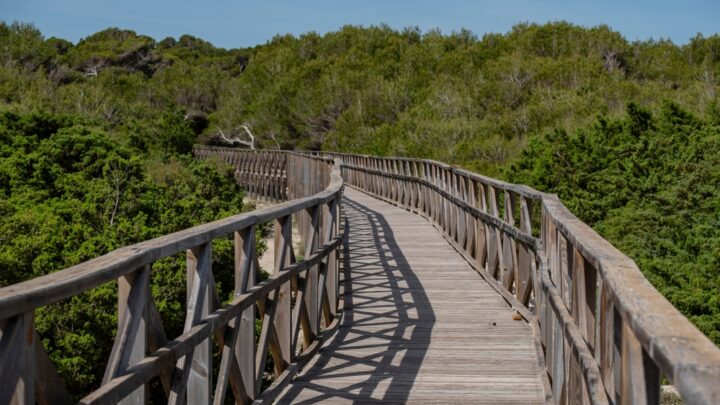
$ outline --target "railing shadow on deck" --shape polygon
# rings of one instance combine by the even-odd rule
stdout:
[[[339,207],[344,185],[338,164],[331,159],[307,155],[274,152],[248,155],[244,161],[230,154],[225,157],[245,166],[235,174],[247,181],[245,188],[253,195],[275,200],[292,199],[270,207],[236,215],[121,248],[63,270],[0,289],[0,404],[69,404],[74,402],[35,328],[35,311],[110,282],[117,282],[117,330],[99,387],[90,387],[91,392],[79,392],[81,404],[143,403],[167,400],[169,404],[200,404],[221,403],[231,395],[236,403],[270,402],[318,350],[339,324],[342,313],[337,306],[340,245],[346,236],[339,224]],[[168,336],[151,294],[153,273],[165,270],[152,267],[157,261],[177,255],[185,256],[187,279],[185,322],[181,336]],[[233,240],[235,259],[233,268],[223,269],[234,276],[233,299],[223,303],[215,281],[212,260],[214,241]],[[275,223],[273,275],[261,282],[257,274],[256,230],[265,223]],[[302,260],[295,260],[292,223],[297,223],[305,247]],[[263,386],[268,356],[272,358],[274,381],[270,387]],[[162,387],[152,399],[148,388],[158,376]],[[256,334],[256,320],[263,322]]]
[[[343,201],[344,213],[352,227],[350,249],[347,253],[352,274],[345,273],[344,314],[343,323],[331,343],[323,349],[314,364],[304,371],[278,403],[310,404],[318,401],[338,398],[364,403],[406,402],[430,344],[430,336],[436,319],[428,298],[397,243],[390,225],[382,215],[345,197]],[[347,385],[330,387],[322,384],[325,379],[347,377]],[[387,311],[373,312],[367,308],[387,307]],[[363,371],[356,371],[359,364]],[[311,391],[313,396],[304,397]],[[416,307],[424,310],[413,311]],[[375,332],[367,332],[368,327]],[[303,398],[298,398],[303,391]]]

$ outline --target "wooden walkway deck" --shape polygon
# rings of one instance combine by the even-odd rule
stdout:
[[[344,212],[350,223],[349,251],[351,270],[344,297],[345,313],[343,323],[336,335],[279,398],[278,403],[451,403],[524,404],[544,402],[543,384],[531,327],[525,322],[512,319],[513,311],[500,295],[479,276],[425,219],[348,187],[344,199]]]

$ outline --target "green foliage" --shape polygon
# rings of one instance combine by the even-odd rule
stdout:
[[[489,34],[479,38],[466,31],[443,36],[438,30],[422,33],[415,28],[398,32],[384,26],[364,28],[349,26],[322,36],[310,32],[299,37],[281,36],[254,50],[247,67],[229,92],[221,93],[206,136],[220,129],[226,133],[242,122],[251,123],[262,145],[424,157],[454,162],[492,175],[516,156],[529,137],[559,128],[570,131],[588,124],[596,114],[620,117],[627,102],[635,102],[657,112],[665,98],[698,113],[705,111],[718,95],[717,35],[709,38],[697,37],[684,47],[665,41],[629,42],[605,25],[588,29],[563,22],[541,25],[520,24],[507,34]]]
[[[0,64],[7,66],[14,65],[29,71],[35,70],[42,67],[47,67],[56,52],[52,45],[46,42],[39,31],[31,25],[15,22],[9,25],[0,21]]]
[[[238,213],[243,208],[242,193],[234,182],[232,170],[223,165],[197,162],[170,149],[165,158],[159,160],[115,141],[106,131],[74,117],[43,113],[19,114],[5,112],[0,115],[0,265],[0,287],[57,271],[101,255],[117,248]],[[114,338],[116,325],[116,283],[109,283],[57,304],[42,308],[35,313],[37,328],[49,353],[72,392],[87,392],[87,388],[97,385]],[[184,319],[185,269],[183,257],[172,257],[154,264],[152,294],[170,336],[180,335]],[[214,244],[213,265],[222,296],[228,296],[233,287],[233,257],[231,240],[219,240]],[[168,146],[179,147],[182,131],[175,116],[168,119],[171,125],[161,129],[175,138],[165,141]]]
[[[180,121],[185,120],[203,142],[221,143],[217,134],[245,137],[244,124],[253,129],[258,147],[316,149],[424,157],[452,162],[493,175],[516,156],[530,137],[559,129],[570,131],[586,126],[598,113],[613,118],[622,115],[626,103],[633,102],[656,113],[665,99],[701,115],[717,102],[720,71],[720,36],[697,36],[681,47],[667,41],[630,42],[607,26],[586,28],[563,22],[544,24],[519,24],[506,34],[487,34],[479,38],[467,30],[444,35],[435,29],[424,33],[415,27],[397,31],[386,26],[368,27],[346,26],[334,33],[277,36],[266,44],[250,49],[224,50],[190,35],[156,41],[132,31],[111,28],[87,37],[75,45],[56,38],[45,40],[30,24],[0,24],[0,100],[21,111],[38,109],[79,115],[107,129],[121,128],[133,146],[165,153],[186,151],[193,137]]]
[[[625,116],[617,119],[599,118],[594,125],[570,134],[561,130],[531,140],[516,163],[507,172],[507,177],[512,181],[531,185],[545,191],[557,193],[569,209],[625,253],[634,259],[651,283],[716,343],[720,344],[720,205],[720,125],[715,121],[699,118],[668,102],[657,115],[632,104],[628,105]]]
[[[236,213],[242,208],[241,196],[227,168],[217,163],[194,163],[187,154],[195,140],[219,144],[218,134],[245,137],[241,124],[250,127],[260,148],[306,149],[422,157],[446,161],[491,175],[501,175],[511,162],[517,162],[508,178],[560,194],[570,209],[637,261],[649,280],[716,342],[720,341],[718,217],[718,128],[720,121],[720,36],[697,36],[681,47],[667,41],[630,42],[607,26],[584,28],[564,22],[516,25],[509,33],[477,36],[466,30],[445,35],[438,31],[347,26],[333,33],[278,36],[256,48],[224,50],[191,35],[157,41],[131,31],[111,27],[73,44],[58,38],[45,39],[31,24],[0,23],[0,287],[55,271],[97,256],[116,248]],[[37,312],[38,329],[59,371],[76,394],[98,384],[116,325],[114,282]],[[152,294],[171,337],[181,333],[184,308],[184,257],[170,257],[154,264]],[[225,298],[232,286],[232,241],[218,240],[213,247],[215,276]]]

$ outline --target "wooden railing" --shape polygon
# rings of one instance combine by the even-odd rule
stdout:
[[[219,157],[234,165],[249,195],[277,200],[294,199],[270,208],[232,217],[124,248],[57,273],[0,289],[0,402],[38,403],[66,403],[70,400],[33,328],[33,311],[116,279],[119,287],[118,332],[101,387],[82,399],[82,403],[141,402],[147,397],[147,381],[158,375],[171,403],[221,403],[229,385],[237,402],[270,401],[336,327],[342,313],[338,298],[338,250],[341,243],[339,208],[343,184],[340,173],[347,184],[427,218],[474,268],[527,320],[535,332],[539,363],[547,369],[546,400],[557,403],[658,404],[661,376],[666,376],[688,404],[720,404],[720,351],[643,278],[638,266],[570,213],[556,197],[521,185],[514,185],[429,160],[326,154],[328,158],[293,152],[252,152],[202,146],[194,150],[198,158]],[[149,275],[154,261],[182,252],[187,255],[188,309],[184,334],[167,342],[158,312],[149,296]],[[216,294],[210,263],[212,241],[232,234],[235,241],[235,298],[222,307]],[[271,278],[256,285],[255,228],[266,222],[275,223],[275,270]],[[304,260],[295,261],[291,229],[294,215],[305,245]],[[210,339],[214,337],[221,351],[218,379],[212,388]],[[274,360],[275,383],[263,391],[260,382],[268,352]],[[263,322],[257,347],[253,334],[256,313]]]
[[[0,403],[40,404],[61,404],[73,402],[56,372],[33,325],[34,311],[114,280],[118,282],[118,319],[117,332],[101,386],[81,399],[79,403],[143,403],[147,401],[149,380],[159,375],[168,403],[223,404],[229,387],[236,403],[269,402],[310,358],[337,326],[342,314],[339,297],[339,251],[344,237],[340,225],[340,206],[343,187],[339,166],[330,159],[291,153],[260,153],[252,159],[252,171],[243,165],[237,174],[254,195],[277,199],[293,196],[293,200],[268,208],[234,216],[120,249],[65,270],[0,289]],[[153,262],[177,254],[185,254],[187,266],[187,310],[183,334],[171,340],[166,338],[158,310],[149,294]],[[223,305],[216,290],[211,262],[213,241],[231,236],[234,240],[235,258],[235,297]],[[274,226],[274,274],[260,283],[255,241],[257,227],[273,222]],[[293,214],[304,243],[304,260],[296,261],[292,236]],[[262,386],[268,352],[273,359],[275,381],[265,390]],[[217,344],[220,364],[213,368],[213,338]],[[255,333],[256,315],[263,323],[257,344]],[[284,182],[289,178],[293,182],[290,188]]]
[[[236,169],[235,176],[239,184],[243,185],[248,196],[254,198],[266,198],[272,200],[289,200],[287,193],[287,153],[279,151],[256,151],[241,149],[196,145],[193,149],[193,155],[198,159],[216,158],[230,164]]]
[[[455,248],[528,321],[535,331],[539,360],[547,369],[546,400],[562,404],[659,404],[661,376],[670,380],[687,404],[720,404],[720,350],[649,284],[632,260],[616,249],[568,211],[556,196],[539,192],[526,186],[510,184],[429,160],[378,157],[327,153],[343,160],[342,171],[346,184],[423,216],[435,225]]]
[[[245,187],[246,194],[252,198],[268,199],[276,201],[289,200],[315,194],[323,190],[324,186],[329,180],[330,170],[327,166],[332,165],[332,160],[325,159],[313,154],[288,151],[276,151],[270,150],[260,151],[232,148],[197,145],[193,148],[193,155],[199,159],[217,158],[235,167],[235,176],[238,182]]]

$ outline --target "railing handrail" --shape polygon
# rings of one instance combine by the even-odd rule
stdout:
[[[0,320],[68,298],[130,273],[143,266],[169,256],[183,252],[187,249],[250,226],[268,222],[314,205],[323,204],[333,199],[343,186],[339,165],[334,165],[331,172],[331,181],[325,190],[310,197],[304,197],[280,203],[276,205],[232,216],[120,248],[98,257],[59,271],[8,286],[0,288]]]
[[[346,183],[426,217],[443,232],[447,240],[533,325],[552,386],[548,388],[557,402],[563,396],[583,402],[608,403],[633,401],[653,403],[659,401],[660,374],[665,375],[675,386],[686,403],[711,404],[720,402],[720,350],[648,282],[634,262],[572,214],[554,194],[543,193],[528,186],[508,183],[433,160],[323,152],[306,152],[271,150],[257,152],[224,147],[196,146],[196,150],[221,154],[249,154],[255,156],[290,156],[331,164],[328,187],[312,196],[303,196],[272,207],[230,217],[115,250],[103,256],[51,274],[0,289],[0,320],[19,316],[132,273],[160,259],[209,242],[213,239],[336,200]],[[306,178],[291,177],[284,166],[258,166],[260,157],[242,167],[244,171],[263,181],[254,191],[261,196],[265,186],[282,187],[284,182],[308,183]],[[232,316],[262,295],[288,280],[288,275],[278,275],[233,300]],[[318,255],[308,256],[308,263],[289,266],[295,274],[304,271],[318,261]],[[286,199],[317,189],[305,184],[305,188],[276,194]],[[543,217],[537,218],[532,203],[540,203]],[[533,222],[542,224],[538,238],[533,231]],[[226,322],[232,315],[225,314],[213,322]],[[321,250],[336,248],[337,243],[320,246]],[[194,331],[207,336],[215,329]],[[171,364],[174,359],[155,360]],[[577,386],[576,375],[585,383]]]
[[[661,294],[650,283],[633,260],[616,248],[568,210],[555,194],[544,194],[543,199],[544,209],[557,228],[564,233],[568,240],[598,271],[609,288],[615,308],[632,331],[644,350],[674,385],[686,403],[714,404],[720,402],[720,349]]]
[[[525,245],[530,237],[536,240],[535,250],[538,255],[538,271],[548,271],[550,286],[565,308],[556,308],[557,300],[548,299],[549,304],[565,334],[577,343],[577,337],[587,332],[584,326],[565,324],[578,310],[566,307],[572,304],[572,293],[580,287],[555,285],[565,281],[574,270],[571,255],[574,248],[589,264],[587,271],[597,270],[599,289],[607,289],[603,298],[610,303],[593,308],[598,312],[604,310],[611,311],[603,315],[606,329],[627,327],[631,333],[621,331],[606,344],[627,353],[626,358],[609,353],[610,359],[597,360],[597,365],[589,364],[585,358],[584,370],[591,396],[598,373],[616,373],[630,379],[630,371],[653,373],[653,367],[614,363],[621,360],[643,363],[645,356],[673,383],[686,403],[711,404],[720,402],[720,350],[649,283],[633,260],[617,249],[569,211],[556,195],[541,192],[527,186],[509,183],[479,175],[444,163],[426,159],[374,156],[328,152],[327,156],[339,156],[345,160],[344,171],[356,171],[398,182],[408,182],[432,189],[444,202],[474,217]],[[478,196],[472,196],[473,201],[466,201],[468,192],[457,185],[465,187],[472,181],[506,192],[505,203],[514,207],[514,199],[523,198],[542,203],[544,217],[554,225],[559,233],[550,241],[548,223],[543,222],[541,238],[535,238],[528,226],[525,230],[515,227],[516,218],[500,218],[499,212],[491,213],[487,206],[480,207]],[[348,184],[362,189],[373,188],[372,193],[419,213],[425,208],[418,206],[416,192],[411,190],[412,197],[403,197],[409,190],[397,191],[397,186],[362,179],[364,185]],[[620,392],[620,389],[641,390],[646,384],[621,383],[622,387],[615,386],[610,375],[603,375],[604,387],[611,403],[619,397],[636,399],[643,395],[652,399],[652,393]],[[454,224],[447,224],[444,217],[433,213],[429,219],[436,222],[459,251],[466,249],[459,240],[456,229],[463,220],[456,218]],[[589,336],[580,338],[588,348],[574,348],[593,358],[588,340],[593,340],[596,358],[600,342]],[[435,166],[442,174],[418,169],[417,165]],[[622,320],[617,324],[610,318],[615,309]],[[537,280],[535,291],[540,291],[542,280]],[[556,241],[560,237],[566,238],[565,245]],[[512,292],[498,291],[507,298]],[[497,225],[498,219],[511,223]],[[656,378],[648,376],[648,385]],[[508,227],[514,228],[516,232],[508,232]],[[469,253],[466,258],[476,260]],[[551,344],[543,338],[543,345]],[[514,305],[525,305],[515,300]],[[495,217],[488,221],[488,214]]]
[[[100,386],[79,401],[84,404],[116,403],[125,398],[134,403],[147,402],[149,380],[158,375],[169,402],[206,403],[221,401],[230,386],[236,402],[271,401],[313,356],[338,327],[343,314],[339,280],[341,244],[347,236],[347,225],[341,234],[340,206],[344,185],[338,160],[292,152],[254,154],[246,170],[253,171],[261,167],[268,173],[247,175],[255,195],[274,199],[295,198],[270,207],[232,216],[118,249],[99,257],[60,271],[0,289],[0,403],[47,403],[65,404],[73,402],[40,340],[34,324],[34,313],[36,309],[82,293],[114,280],[118,283],[118,316],[117,331]],[[152,263],[181,253],[186,255],[187,276],[186,315],[182,334],[171,340],[166,336],[159,311],[150,294]],[[234,299],[224,304],[217,291],[212,268],[212,241],[228,236],[234,237]],[[258,279],[260,270],[255,242],[257,225],[273,221],[275,250],[273,274],[261,283]],[[296,260],[292,226],[298,227],[304,245],[303,260]],[[270,387],[263,387],[267,356],[272,356],[275,379]],[[213,387],[213,339],[217,342],[221,359],[216,383]],[[263,321],[259,339],[255,334],[256,310]],[[306,183],[301,186],[292,185],[287,192],[287,178]],[[287,167],[289,176],[279,176]]]
[[[539,191],[526,185],[511,183],[466,170],[460,167],[452,165],[439,161],[429,159],[402,157],[385,157],[370,155],[333,152],[328,151],[326,152],[317,152],[330,157],[334,156],[345,157],[356,157],[376,159],[390,159],[398,161],[430,164],[455,173],[460,174],[495,187],[515,192],[519,194],[536,200],[540,200],[545,193]]]

